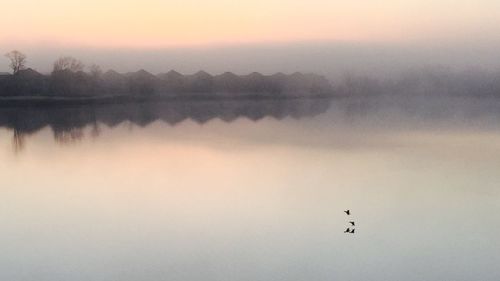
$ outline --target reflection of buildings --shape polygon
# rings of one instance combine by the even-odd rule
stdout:
[[[100,134],[99,124],[104,124],[111,127],[118,125],[125,121],[129,121],[139,126],[145,126],[157,120],[161,120],[173,126],[184,120],[189,119],[201,124],[217,118],[227,122],[231,122],[239,118],[247,118],[256,122],[265,117],[272,117],[278,119],[282,119],[288,116],[298,119],[304,117],[311,117],[325,112],[330,107],[330,99],[291,99],[289,100],[245,100],[231,101],[227,100],[221,101],[183,101],[152,103],[136,103],[93,106],[89,105],[60,108],[54,107],[30,107],[0,108],[0,126],[14,130],[14,144],[17,150],[21,150],[24,145],[24,137],[34,133],[47,126],[52,129],[56,141],[60,143],[72,142],[84,138],[83,129],[88,126],[92,126],[91,136],[96,137]]]

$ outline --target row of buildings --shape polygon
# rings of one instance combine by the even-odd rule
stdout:
[[[104,73],[87,73],[82,71],[74,72],[68,70],[56,71],[49,75],[45,75],[29,68],[19,71],[16,75],[0,74],[0,95],[7,96],[85,96],[108,95],[161,95],[174,96],[191,94],[212,96],[217,95],[225,96],[258,95],[272,96],[287,95],[306,96],[317,95],[331,95],[332,87],[327,79],[319,75],[296,73],[288,75],[281,73],[270,75],[263,75],[256,72],[246,75],[238,75],[228,72],[215,76],[203,71],[190,75],[184,75],[174,71],[155,75],[143,70],[124,74],[111,70]]]

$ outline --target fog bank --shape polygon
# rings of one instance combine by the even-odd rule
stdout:
[[[446,66],[454,70],[477,68],[485,70],[500,70],[500,43],[493,41],[483,40],[477,43],[465,42],[397,44],[305,42],[284,44],[267,44],[157,49],[113,49],[99,48],[39,46],[0,46],[0,54],[16,48],[28,55],[28,66],[43,73],[50,72],[54,61],[61,56],[69,55],[81,59],[86,65],[99,64],[104,70],[113,69],[123,73],[143,69],[154,73],[161,73],[173,69],[185,74],[191,74],[201,70],[216,74],[229,71],[242,75],[257,71],[264,74],[303,72],[313,72],[334,80],[347,74],[366,75],[377,78],[397,77],[401,72],[431,66]],[[0,62],[0,72],[9,70],[7,58],[1,57]]]

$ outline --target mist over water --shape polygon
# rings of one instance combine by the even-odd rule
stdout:
[[[500,0],[377,1],[297,0],[173,0],[109,1],[25,0],[3,2],[0,20],[0,281],[333,281],[500,281],[500,68]]]
[[[157,105],[69,108],[61,111],[38,108],[15,111],[0,109],[0,151],[1,188],[0,279],[11,280],[189,280],[444,280],[498,280],[500,222],[494,218],[500,209],[498,188],[500,163],[499,103],[494,99],[444,98],[426,104],[424,100],[388,100],[345,99],[312,101],[184,102],[173,105]],[[342,210],[352,210],[351,219],[357,222],[356,235],[343,234],[348,220]],[[16,133],[24,142],[22,149],[15,150]]]

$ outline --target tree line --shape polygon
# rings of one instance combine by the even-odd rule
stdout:
[[[143,70],[123,74],[112,70],[103,72],[99,66],[94,64],[87,67],[79,60],[72,57],[61,57],[54,62],[52,72],[47,76],[27,67],[27,56],[18,51],[12,51],[5,55],[10,61],[11,75],[0,75],[0,95],[7,96],[76,96],[117,95],[131,95],[152,96],[156,95],[177,96],[183,94],[191,94],[199,96],[208,95],[233,96],[252,95],[267,96],[292,95],[297,96],[328,95],[332,94],[332,88],[328,80],[321,75],[296,73],[289,75],[279,73],[272,75],[263,75],[256,72],[246,75],[238,75],[228,72],[215,76],[203,71],[190,75],[184,75],[172,70],[172,71],[155,75]]]

